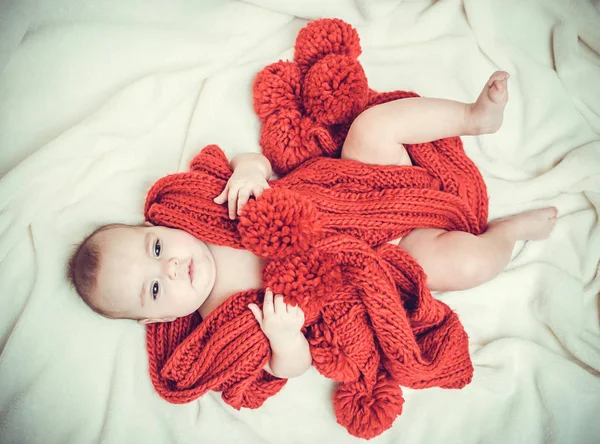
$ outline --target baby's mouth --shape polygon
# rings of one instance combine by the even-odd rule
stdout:
[[[191,259],[189,265],[188,270],[190,278],[190,282],[192,283],[194,279],[194,264],[193,259]]]

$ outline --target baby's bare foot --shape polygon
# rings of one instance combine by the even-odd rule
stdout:
[[[556,207],[548,207],[539,209],[527,211],[516,215],[494,220],[489,223],[489,228],[500,225],[509,230],[516,240],[541,240],[547,238],[555,225],[558,211]]]
[[[509,73],[502,71],[496,71],[490,78],[484,87],[476,102],[471,104],[467,105],[467,123],[470,134],[476,135],[494,133],[499,129],[502,123],[504,109],[508,99],[507,81],[509,77]]]

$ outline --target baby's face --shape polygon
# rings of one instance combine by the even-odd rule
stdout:
[[[97,241],[100,251],[100,260],[96,288],[93,296],[101,306],[123,314],[127,317],[144,319],[140,322],[154,322],[169,321],[196,311],[209,295],[215,283],[216,272],[214,259],[206,244],[185,231],[157,226],[144,226],[142,227],[118,227],[98,233]]]

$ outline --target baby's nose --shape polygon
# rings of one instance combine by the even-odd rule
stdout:
[[[182,261],[177,258],[172,258],[166,261],[165,268],[166,268],[165,272],[168,277],[173,280],[181,278],[182,274],[182,265],[183,265]]]

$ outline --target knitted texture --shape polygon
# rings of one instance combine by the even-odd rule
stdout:
[[[314,367],[325,376],[339,382],[332,399],[337,420],[353,435],[369,439],[387,430],[403,409],[401,385],[413,388],[439,387],[460,388],[470,382],[473,370],[468,351],[468,338],[456,314],[430,294],[423,269],[403,250],[387,242],[416,228],[431,227],[481,234],[487,222],[487,194],[480,174],[464,152],[459,137],[406,147],[415,166],[375,166],[337,158],[351,121],[366,107],[416,94],[401,91],[379,94],[369,88],[357,58],[360,53],[358,35],[348,24],[336,19],[312,22],[299,33],[295,49],[295,62],[278,62],[260,71],[254,85],[254,106],[262,123],[261,140],[263,151],[283,178],[270,181],[271,189],[245,206],[239,219],[231,222],[226,208],[212,201],[224,188],[232,172],[225,154],[214,144],[203,149],[192,162],[190,172],[171,175],[159,180],[149,191],[145,207],[146,218],[154,224],[182,229],[206,242],[236,248],[245,248],[264,258],[263,285],[284,296],[287,303],[299,305],[306,314],[303,331],[309,342]],[[262,305],[264,291],[253,290],[233,295],[201,321],[197,313],[170,323],[152,324],[147,327],[147,345],[152,383],[162,397],[173,403],[190,402],[210,390],[222,392],[223,399],[234,408],[257,408],[286,384],[262,370],[270,358],[270,345],[247,306],[250,302]]]

